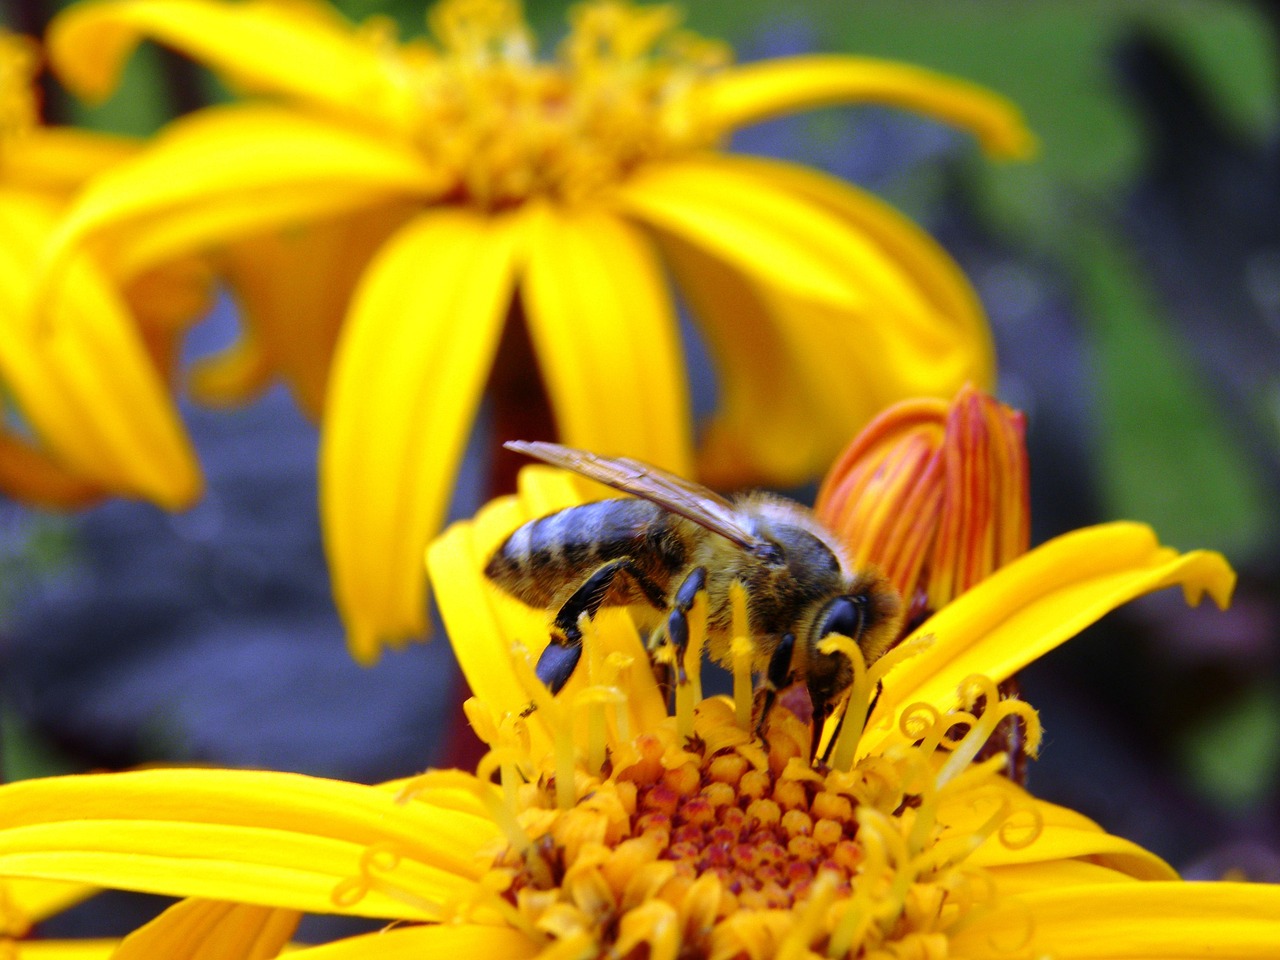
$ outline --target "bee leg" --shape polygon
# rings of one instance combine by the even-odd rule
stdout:
[[[562,605],[553,622],[551,641],[541,654],[535,669],[537,677],[554,694],[558,693],[569,679],[581,658],[582,646],[582,634],[578,624],[583,615],[594,618],[620,576],[628,576],[648,601],[659,607],[666,601],[661,591],[649,578],[644,575],[628,556],[604,564],[595,570]]]
[[[768,715],[776,700],[778,691],[786,687],[793,678],[791,665],[794,648],[794,636],[789,633],[783,635],[771,657],[765,674],[755,690],[753,708],[753,732],[764,740],[764,730]]]

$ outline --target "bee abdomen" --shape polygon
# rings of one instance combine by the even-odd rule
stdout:
[[[529,522],[516,529],[491,556],[484,573],[495,584],[530,606],[549,606],[568,584],[575,584],[601,564],[625,556],[634,557],[642,567],[664,581],[684,560],[684,546],[671,532],[672,515],[654,503],[636,499],[613,499],[574,506]]]

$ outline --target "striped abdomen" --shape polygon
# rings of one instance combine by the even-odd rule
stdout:
[[[484,572],[491,581],[529,606],[550,608],[603,563],[629,556],[653,583],[665,592],[673,574],[684,566],[687,551],[679,528],[688,522],[650,501],[629,498],[608,500],[572,507],[526,523],[514,531],[492,555]],[[606,604],[629,604],[644,599],[638,595],[632,597],[622,582],[617,595],[608,597]]]

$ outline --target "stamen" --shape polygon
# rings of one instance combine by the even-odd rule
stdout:
[[[755,646],[750,638],[749,623],[747,615],[745,586],[737,579],[728,586],[731,610],[731,628],[732,638],[730,648],[733,673],[733,689],[736,722],[741,729],[750,731],[753,709],[752,669],[755,655]]]
[[[851,638],[836,634],[828,637],[819,643],[818,651],[825,654],[840,652],[849,660],[853,670],[854,678],[840,724],[831,762],[834,769],[847,771],[852,767],[858,743],[862,736],[870,707],[871,691],[865,659],[860,648]]]

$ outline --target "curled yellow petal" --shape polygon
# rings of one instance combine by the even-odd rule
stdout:
[[[46,39],[54,68],[65,83],[83,97],[101,101],[115,88],[122,66],[142,38],[150,39],[174,48],[220,72],[251,91],[281,94],[333,109],[362,114],[381,106],[388,110],[403,109],[407,91],[390,82],[374,43],[365,41],[330,7],[317,3],[242,2],[233,4],[208,0],[112,0],[76,4],[60,14],[51,25]]]
[[[1016,159],[1028,156],[1035,149],[1035,139],[1026,127],[1018,109],[1004,97],[970,82],[899,62],[841,55],[806,55],[745,64],[710,78],[705,107],[709,117],[729,130],[793,111],[834,105],[868,103],[890,105],[921,113],[974,134],[990,155]]]
[[[423,549],[443,519],[457,468],[511,301],[520,238],[517,218],[489,218],[460,209],[429,212],[407,226],[378,253],[358,289],[335,359],[326,405],[320,455],[321,514],[336,599],[346,623],[352,654],[363,663],[377,659],[381,643],[423,634],[425,627],[425,573],[422,567]]]
[[[1196,604],[1207,591],[1221,608],[1227,606],[1236,577],[1222,555],[1209,551],[1178,552],[1160,545],[1151,529],[1138,523],[1116,522],[1074,531],[1049,541],[1002,568],[932,616],[917,633],[933,636],[932,646],[893,669],[885,679],[884,693],[869,723],[863,746],[872,744],[884,735],[876,720],[893,716],[898,708],[920,700],[939,706],[957,703],[957,688],[967,676],[980,673],[998,682],[1055,647],[1117,607],[1142,594],[1180,584],[1189,603]]]

